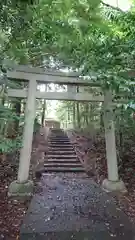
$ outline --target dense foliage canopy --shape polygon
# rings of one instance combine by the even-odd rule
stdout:
[[[130,94],[130,99],[134,100],[134,82],[132,81],[134,77],[135,53],[135,28],[134,23],[135,19],[134,2],[132,2],[132,6],[130,10],[125,12],[118,8],[113,7],[99,0],[24,0],[13,1],[15,0],[5,1],[0,2],[0,61],[2,72],[5,67],[2,61],[8,59],[21,64],[29,64],[35,66],[39,66],[59,68],[65,66],[81,72],[82,75],[87,75],[100,83],[103,90],[109,86],[113,89],[114,93],[124,92],[125,96]],[[74,104],[68,102],[60,104],[58,112],[62,113],[61,108],[65,109],[72,109],[72,115],[75,115],[81,125],[79,110],[83,115],[84,118],[87,126],[91,119],[87,119],[91,109],[96,109],[101,110],[98,104],[83,104],[77,105],[75,110]],[[86,92],[97,91],[96,89],[92,90],[88,88]],[[3,90],[1,93],[1,99],[3,99]],[[4,84],[2,79],[2,91]],[[6,86],[9,84],[6,80]]]

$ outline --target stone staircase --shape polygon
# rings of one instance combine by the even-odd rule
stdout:
[[[61,129],[52,129],[48,141],[49,141],[48,158],[46,162],[44,163],[44,167],[43,172],[84,172],[84,169],[82,165],[78,159],[75,152],[73,147],[66,133]]]

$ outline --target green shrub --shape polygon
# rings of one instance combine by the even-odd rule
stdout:
[[[3,153],[7,153],[16,151],[16,150],[21,148],[22,146],[22,136],[18,136],[20,137],[16,137],[15,139],[1,138],[0,139],[0,152]]]

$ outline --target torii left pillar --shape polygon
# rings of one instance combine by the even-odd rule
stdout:
[[[29,180],[29,174],[30,162],[32,146],[33,132],[35,115],[36,97],[36,90],[37,84],[36,79],[32,79],[30,80],[29,81],[28,94],[26,108],[25,117],[25,121],[23,139],[23,146],[20,153],[20,159],[18,175],[17,180],[14,181],[10,184],[8,194],[10,196],[31,196],[33,192],[33,182]]]

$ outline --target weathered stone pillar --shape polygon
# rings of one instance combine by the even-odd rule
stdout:
[[[20,159],[18,175],[17,180],[11,183],[11,184],[9,187],[9,196],[28,196],[32,194],[33,188],[33,182],[28,180],[29,174],[30,162],[32,146],[33,132],[35,115],[36,97],[36,89],[37,83],[35,79],[33,79],[29,81],[28,95],[26,107],[25,116],[25,121],[23,139],[23,146],[20,153]]]
[[[105,94],[104,107],[104,119],[105,135],[106,149],[107,161],[108,175],[108,179],[106,179],[104,180],[102,185],[105,191],[126,191],[126,189],[123,182],[120,179],[119,181],[118,171],[117,156],[116,147],[115,132],[115,128],[113,118],[113,117],[112,96],[111,91],[107,90]]]

